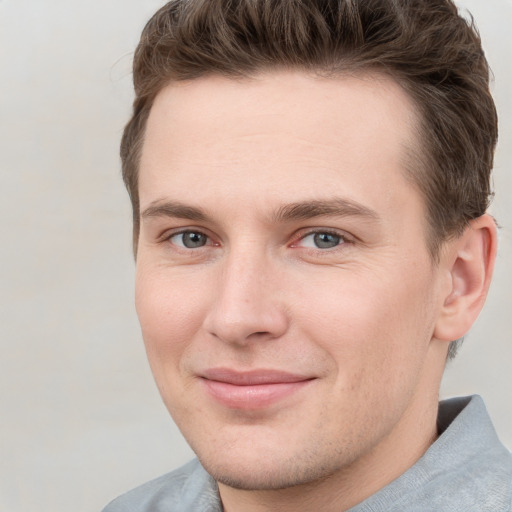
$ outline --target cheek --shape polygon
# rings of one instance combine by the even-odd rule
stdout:
[[[159,272],[148,272],[138,268],[136,280],[136,308],[143,336],[149,362],[160,389],[164,380],[173,379],[179,372],[180,365],[191,341],[199,330],[203,320],[201,301],[199,295],[193,292],[194,287]]]
[[[302,326],[308,338],[312,339],[328,353],[337,365],[340,382],[351,387],[379,382],[391,386],[405,377],[400,373],[407,372],[414,379],[428,346],[433,325],[428,294],[429,285],[426,280],[388,274],[387,278],[341,275],[328,281],[323,288],[303,286],[298,296],[308,298],[307,303],[297,299],[296,307],[303,311],[297,316],[306,319]]]

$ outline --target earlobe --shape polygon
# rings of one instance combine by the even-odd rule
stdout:
[[[476,219],[472,220],[462,236],[449,243],[451,247],[445,263],[449,271],[450,279],[450,288],[444,299],[434,333],[435,338],[445,341],[452,341],[463,337],[469,330],[475,321],[483,306],[491,281],[497,249],[497,230],[495,221],[490,215],[486,214]]]

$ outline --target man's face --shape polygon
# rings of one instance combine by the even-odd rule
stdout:
[[[232,486],[253,489],[287,487],[333,474],[406,438],[423,401],[435,395],[440,369],[432,370],[431,341],[447,276],[431,263],[425,238],[426,224],[423,199],[407,178],[404,163],[407,146],[414,146],[415,120],[411,101],[393,81],[382,77],[319,79],[302,74],[281,72],[240,81],[211,77],[169,86],[158,95],[149,118],[140,171],[141,230],[137,257],[136,303],[150,364],[166,406],[205,467],[218,480]]]

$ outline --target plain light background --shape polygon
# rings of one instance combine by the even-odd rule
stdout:
[[[131,56],[145,21],[164,2],[153,0],[0,0],[0,263],[0,483],[0,510],[7,512],[82,512],[100,510],[110,499],[136,485],[177,467],[192,455],[164,409],[150,375],[133,306],[134,265],[131,254],[130,205],[121,181],[118,148],[120,134],[131,110]],[[469,0],[459,3],[470,7],[480,28],[496,80],[493,89],[501,116],[501,134],[495,169],[496,196],[492,211],[503,227],[495,281],[485,309],[455,362],[449,365],[443,384],[442,396],[476,393],[483,395],[503,441],[512,448],[512,335],[512,96],[512,3],[508,0]]]

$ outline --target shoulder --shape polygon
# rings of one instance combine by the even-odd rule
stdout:
[[[464,510],[470,512],[511,512],[512,488],[512,457],[509,451],[499,440],[482,398],[477,395],[470,397],[459,397],[440,403],[439,414],[440,438],[427,452],[418,465],[428,476],[422,487],[423,501],[438,510]]]
[[[183,512],[193,510],[202,510],[210,512],[216,512],[221,510],[216,483],[203,468],[196,458],[182,467],[176,470],[148,482],[122,495],[111,502],[104,508],[102,512],[167,512],[171,510],[175,512]]]
[[[452,399],[441,403],[438,416],[439,438],[416,464],[393,482],[359,505],[350,510],[350,512],[385,512],[422,511],[450,512],[462,510],[466,512],[512,512],[512,456],[505,446],[499,441],[482,399],[478,396]]]

